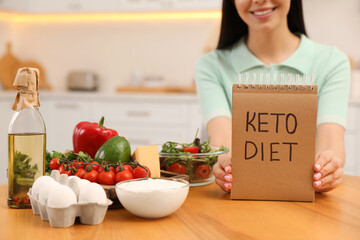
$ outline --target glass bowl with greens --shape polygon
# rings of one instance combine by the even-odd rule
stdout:
[[[172,172],[176,174],[185,174],[189,176],[190,186],[200,186],[208,184],[214,181],[214,177],[212,173],[213,166],[217,161],[219,155],[229,152],[227,148],[222,146],[220,147],[215,147],[211,146],[209,140],[201,143],[199,138],[195,138],[194,142],[189,144],[183,143],[171,142],[167,142],[162,145],[159,153],[160,159],[160,168],[165,171]]]

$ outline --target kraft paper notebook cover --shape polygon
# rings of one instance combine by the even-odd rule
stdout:
[[[313,166],[315,158],[315,147],[317,104],[317,86],[270,85],[233,84],[232,134],[232,170],[233,180],[231,194],[231,199],[268,200],[299,201],[314,201],[315,195],[313,184]]]

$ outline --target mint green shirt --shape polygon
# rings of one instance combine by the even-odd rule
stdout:
[[[222,116],[231,117],[232,101],[232,85],[239,83],[239,72],[242,77],[242,84],[245,80],[245,74],[249,73],[249,84],[253,82],[253,74],[256,74],[255,84],[259,84],[261,72],[265,78],[261,83],[265,83],[266,76],[270,73],[270,83],[280,84],[280,77],[283,73],[285,77],[284,84],[288,84],[288,74],[291,74],[292,80],[289,84],[296,85],[295,79],[296,73],[301,76],[301,80],[300,84],[303,84],[303,75],[307,75],[306,84],[311,84],[311,76],[315,73],[315,83],[318,87],[318,102],[317,125],[324,123],[336,123],[346,128],[346,121],[350,82],[350,65],[347,56],[336,47],[319,44],[311,40],[304,35],[301,35],[300,45],[292,55],[282,63],[268,66],[263,63],[252,54],[247,47],[243,38],[228,49],[224,50],[215,50],[201,57],[196,64],[195,73],[196,84],[203,117],[205,124],[215,117]]]

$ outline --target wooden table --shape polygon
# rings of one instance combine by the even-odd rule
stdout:
[[[182,207],[172,215],[161,219],[152,220],[135,217],[124,209],[108,210],[107,214],[103,223],[95,226],[90,226],[78,224],[68,228],[51,228],[48,222],[41,220],[39,216],[33,214],[31,209],[8,209],[6,200],[7,192],[7,185],[0,185],[1,204],[0,209],[0,240],[31,239],[41,240],[46,239],[95,239],[99,240],[120,239],[208,239],[306,239],[339,239],[343,240],[360,239],[360,177],[345,176],[343,184],[333,191],[323,194],[317,194],[315,203],[297,202],[253,201],[235,201],[229,200],[229,194],[223,192],[214,184],[206,186],[191,188],[187,199]]]

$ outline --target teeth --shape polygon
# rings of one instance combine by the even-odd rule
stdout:
[[[259,11],[253,13],[258,16],[267,14],[271,12],[273,10],[271,9],[264,11]]]

